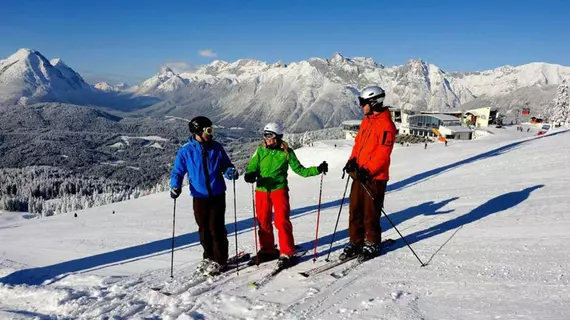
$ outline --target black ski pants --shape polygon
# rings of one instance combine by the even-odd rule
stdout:
[[[227,231],[225,227],[225,222],[226,196],[224,194],[207,198],[193,198],[193,206],[195,219],[199,229],[199,234],[200,242],[204,250],[203,255],[203,259],[210,259],[221,264],[226,264],[228,257],[228,247],[229,243],[227,237]]]

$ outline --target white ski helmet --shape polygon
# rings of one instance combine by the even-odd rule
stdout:
[[[385,92],[380,86],[374,85],[370,85],[372,86],[368,86],[361,90],[359,97],[360,106],[364,106],[365,104],[369,104],[372,109],[376,108],[380,108],[383,106],[383,102],[385,98]]]
[[[282,137],[284,132],[284,128],[283,127],[280,123],[276,122],[269,122],[264,128],[264,132],[272,132],[276,134],[278,136]]]

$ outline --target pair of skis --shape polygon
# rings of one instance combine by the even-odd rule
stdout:
[[[395,240],[391,239],[387,239],[380,244],[380,248],[373,257],[367,260],[363,261],[360,260],[358,254],[345,260],[336,259],[323,265],[300,273],[303,277],[311,277],[341,265],[352,261],[352,263],[341,271],[331,273],[332,276],[338,279],[344,277],[362,263],[383,254],[388,247],[395,243]],[[256,289],[263,286],[269,282],[278,274],[286,268],[279,268],[277,267],[270,273],[258,280],[249,283],[249,286]],[[299,258],[300,257],[306,254],[306,250],[300,251],[296,254]]]
[[[255,257],[251,257],[249,253],[242,253],[237,256],[232,257],[228,259],[227,267],[218,274],[207,274],[198,272],[185,284],[181,287],[174,290],[168,290],[168,284],[161,287],[150,288],[153,290],[168,296],[174,295],[182,293],[199,284],[229,271],[234,270],[239,264],[240,270],[256,264],[251,263]],[[350,265],[340,271],[329,274],[338,279],[344,277],[362,263],[367,261],[360,261],[356,255],[344,260],[336,259],[325,264],[300,273],[304,277],[311,277],[332,269],[343,264],[351,262]],[[249,287],[256,289],[263,287],[283,271],[290,267],[275,267],[270,272],[259,279],[248,283]],[[392,239],[387,239],[381,243],[379,251],[371,259],[383,254],[386,249],[396,242]],[[303,249],[296,252],[294,256],[297,260],[305,255],[309,250]]]
[[[332,274],[330,275],[338,279],[346,275],[355,268],[362,263],[369,260],[361,261],[360,262],[358,254],[343,260],[337,258],[325,264],[306,271],[299,273],[304,277],[310,277],[324,272],[332,269],[336,267],[352,261],[352,263],[347,267],[339,272],[330,273]],[[381,242],[379,251],[377,251],[376,255],[369,259],[373,259],[378,256],[383,254],[384,250],[396,242],[392,239],[388,239]]]
[[[202,271],[195,271],[183,285],[177,287],[173,286],[180,281],[175,279],[166,281],[165,285],[152,287],[150,289],[164,295],[169,296],[180,294],[206,281],[211,280],[220,275],[226,274],[230,271],[234,270],[239,266],[240,270],[245,267],[247,267],[251,259],[251,253],[240,252],[237,256],[230,257],[225,268],[219,272],[215,273],[210,273]]]
[[[252,282],[248,283],[248,286],[251,287],[255,289],[259,288],[263,286],[269,282],[278,274],[284,270],[289,268],[293,266],[286,267],[282,267],[276,266],[270,273],[263,276],[262,278]],[[306,249],[301,249],[303,250],[299,250],[292,256],[297,260],[306,254],[309,251]]]

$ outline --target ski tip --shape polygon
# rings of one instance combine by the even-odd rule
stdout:
[[[309,274],[305,272],[300,272],[299,274],[302,276],[306,278],[309,277]]]
[[[248,286],[253,289],[257,289],[258,285],[257,287],[257,283],[253,282],[249,282],[251,283],[248,283]]]

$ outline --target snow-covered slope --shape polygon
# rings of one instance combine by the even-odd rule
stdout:
[[[148,289],[169,279],[173,200],[165,193],[77,212],[45,219],[31,220],[0,218],[0,319],[60,318],[256,319],[566,319],[570,311],[568,300],[570,289],[568,246],[570,225],[567,191],[570,180],[570,131],[561,131],[537,138],[535,130],[519,132],[512,126],[476,140],[451,142],[447,148],[440,143],[427,146],[395,147],[385,208],[391,220],[427,266],[422,268],[386,218],[382,217],[383,237],[399,240],[385,254],[358,267],[344,277],[336,280],[327,273],[306,280],[297,273],[324,263],[345,187],[340,173],[353,144],[344,140],[315,142],[313,147],[296,150],[300,160],[306,167],[328,160],[331,172],[324,176],[318,245],[318,261],[312,264],[312,249],[296,267],[281,273],[264,287],[254,291],[246,284],[269,272],[272,265],[247,268],[192,287],[180,294],[168,297]],[[177,200],[173,287],[188,284],[190,274],[202,257],[192,210],[192,201],[186,192]],[[289,177],[292,218],[296,243],[311,250],[314,243],[320,177],[301,178],[292,173]],[[251,252],[254,248],[251,200],[251,187],[240,178],[236,183],[239,250]],[[347,241],[348,205],[344,205],[332,249],[333,258]],[[230,252],[234,252],[233,193],[230,185],[226,223],[230,239]]]

